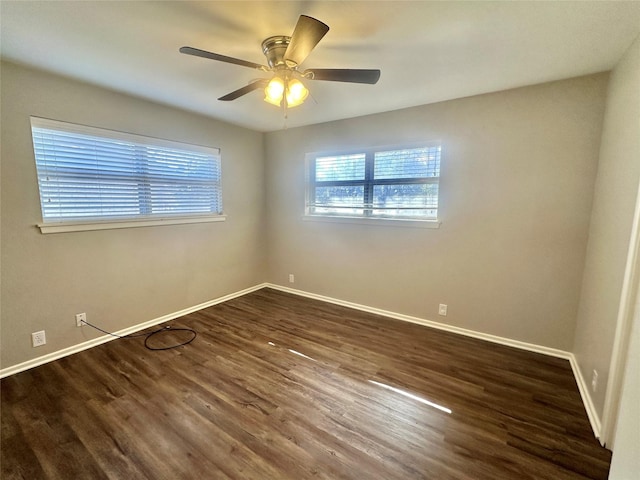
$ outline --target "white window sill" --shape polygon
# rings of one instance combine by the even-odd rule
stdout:
[[[73,222],[45,223],[37,225],[42,234],[46,234],[70,232],[100,230],[157,226],[170,225],[200,223],[219,222],[227,220],[225,215],[217,215],[215,216],[172,217],[148,219],[99,221],[87,222],[77,221]]]
[[[442,222],[436,219],[425,220],[413,219],[374,218],[340,216],[318,215],[303,215],[303,221],[310,221],[355,224],[392,227],[406,227],[415,228],[438,229]]]

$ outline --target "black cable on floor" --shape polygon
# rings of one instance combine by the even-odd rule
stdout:
[[[82,319],[82,323],[83,323],[103,333],[119,338],[132,338],[145,336],[144,346],[148,349],[156,351],[163,350],[168,350],[189,344],[197,337],[197,333],[195,330],[188,328],[173,328],[169,326],[152,331],[153,332],[138,334],[131,334],[122,336],[104,330]],[[158,348],[149,346],[148,342],[151,337],[160,333],[169,331],[173,332],[178,331],[185,331],[190,332],[194,335],[188,340],[179,344],[166,347],[162,347]]]

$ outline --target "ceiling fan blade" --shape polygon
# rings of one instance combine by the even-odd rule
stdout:
[[[253,82],[222,97],[218,98],[218,100],[223,101],[229,101],[234,100],[255,90],[266,87],[268,83],[268,80],[258,80]]]
[[[373,84],[377,83],[381,74],[380,70],[350,69],[312,69],[304,71],[303,76],[313,80],[333,81],[354,83]]]
[[[300,65],[307,57],[310,53],[329,30],[329,26],[314,18],[302,14],[299,18],[284,56],[285,61],[294,63],[296,65]]]
[[[182,53],[219,61],[238,65],[257,69],[266,71],[269,70],[268,67],[255,63],[218,54],[210,52],[187,46],[183,46],[178,50]]]

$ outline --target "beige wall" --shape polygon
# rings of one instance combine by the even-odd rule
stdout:
[[[576,337],[573,350],[584,378],[590,384],[592,372],[595,368],[599,374],[599,387],[595,393],[590,392],[598,415],[602,417],[610,364],[628,252],[633,217],[640,176],[640,38],[636,40],[611,74],[602,137],[600,156],[589,235],[589,240],[577,324]]]
[[[274,283],[361,304],[566,351],[572,348],[597,164],[607,79],[607,75],[595,75],[397,111],[266,134],[268,280]],[[440,140],[444,148],[441,175],[441,227],[436,230],[303,221],[305,153],[354,147]],[[438,303],[449,304],[448,317],[437,316]],[[288,273],[295,273],[296,284],[287,284]]]
[[[75,327],[75,313],[86,312],[90,321],[112,331],[138,324],[261,283],[265,277],[264,241],[263,135],[211,119],[3,62],[1,90],[2,243],[1,248],[2,283],[1,366],[5,368],[99,336],[93,329]],[[29,119],[31,115],[222,148],[223,200],[227,221],[220,223],[181,225],[42,235],[35,226],[41,219]],[[48,345],[31,348],[30,332],[45,329]]]

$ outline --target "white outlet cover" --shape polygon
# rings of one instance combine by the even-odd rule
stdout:
[[[30,335],[32,335],[32,343],[33,347],[36,347],[41,346],[46,344],[46,337],[44,329],[43,331],[34,332]]]
[[[446,304],[440,304],[439,307],[438,314],[444,316],[446,316],[448,307]]]

